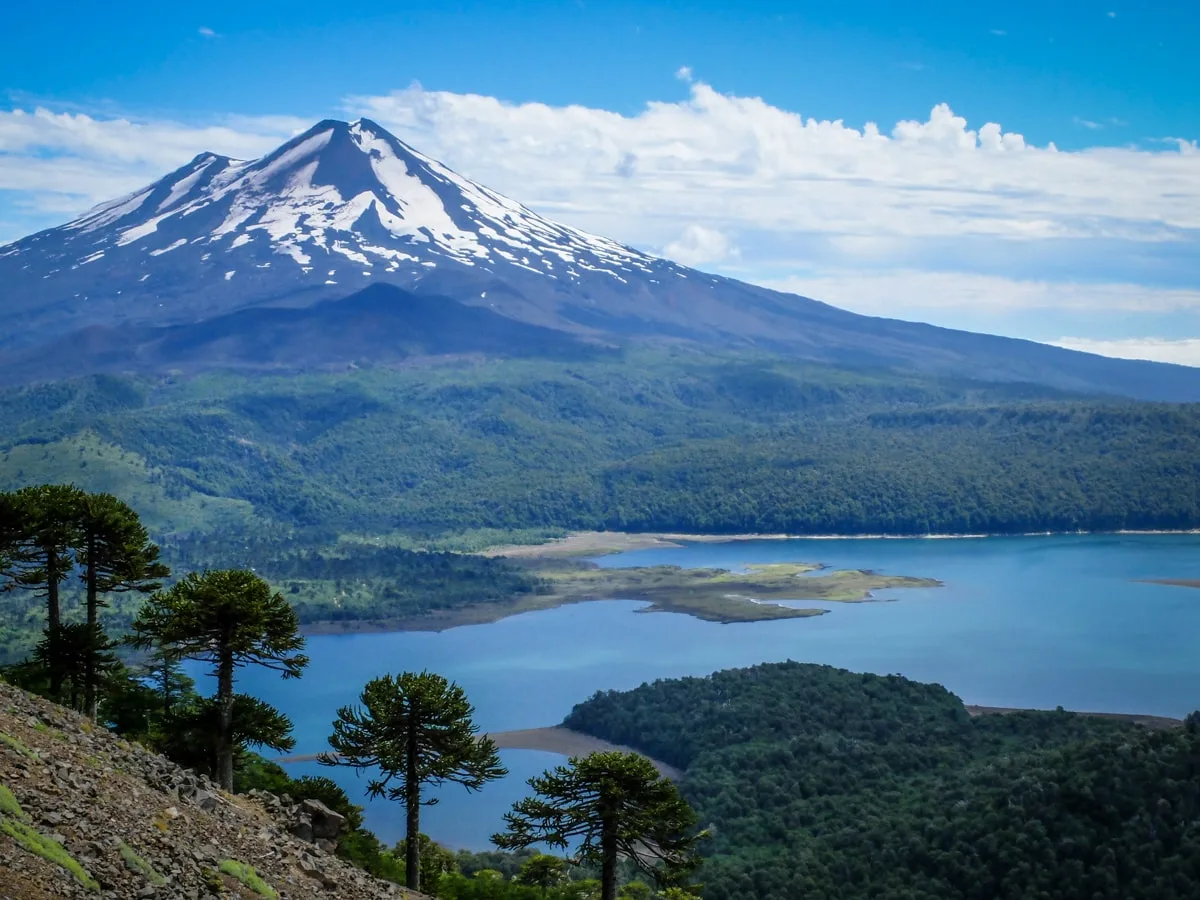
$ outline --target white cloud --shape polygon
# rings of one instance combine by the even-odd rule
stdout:
[[[739,250],[732,245],[727,237],[718,230],[693,224],[686,227],[678,239],[666,245],[663,252],[666,257],[688,266],[700,266],[724,261],[739,256]]]
[[[198,29],[198,33],[202,36],[208,38],[213,38],[217,36],[217,34],[211,27],[203,26]]]
[[[1017,279],[999,276],[954,272],[841,270],[810,276],[793,276],[761,282],[771,288],[824,300],[841,307],[868,314],[907,317],[915,312],[963,309],[984,313],[1048,310],[1060,310],[1087,313],[1123,312],[1157,314],[1200,309],[1200,289],[1155,288],[1133,283],[1091,283]]]
[[[1135,338],[1115,340],[1102,340],[1073,337],[1064,337],[1052,343],[1058,346],[1081,351],[1119,358],[1148,360],[1200,367],[1200,339]]]
[[[0,112],[0,191],[21,192],[23,209],[32,214],[75,214],[93,205],[134,190],[177,168],[199,153],[208,150],[237,158],[254,158],[312,123],[292,117],[236,118],[220,124],[192,125],[168,121],[137,121],[125,118],[98,118],[80,113],[57,113],[42,107],[29,112],[20,109]],[[0,242],[20,236],[28,227],[14,233],[0,234]]]
[[[995,36],[1002,37],[1007,36],[1007,31],[1002,29],[991,29],[989,33]]]
[[[675,103],[653,102],[635,116],[578,106],[554,107],[539,103],[509,104],[492,97],[411,88],[388,95],[348,99],[348,114],[373,117],[411,143],[474,178],[576,224],[645,246],[663,246],[687,222],[713,222],[728,235],[749,228],[778,234],[859,234],[928,237],[979,235],[1022,240],[1058,237],[1126,237],[1142,240],[1176,239],[1173,229],[1200,228],[1200,160],[1183,151],[1100,148],[1070,152],[1032,145],[993,122],[974,130],[945,104],[936,106],[925,121],[900,121],[887,134],[872,122],[856,129],[841,121],[815,120],[753,98],[724,95],[696,81],[687,100]],[[635,178],[621,160],[637,159]]]
[[[1071,120],[1076,124],[1091,130],[1099,130],[1104,127],[1101,123],[1076,116]]]
[[[691,67],[686,65],[681,67],[675,72],[675,77],[681,81],[692,82],[693,78],[693,71]]]

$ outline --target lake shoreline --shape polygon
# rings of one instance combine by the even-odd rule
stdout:
[[[1198,535],[1200,529],[1160,530],[1116,529],[1110,530],[1045,531],[1016,533],[943,533],[909,534],[876,533],[866,534],[800,534],[778,533],[702,534],[667,532],[581,531],[537,543],[496,545],[480,551],[480,555],[492,557],[500,556],[512,558],[564,558],[612,555],[637,550],[678,548],[688,544],[799,540],[976,540],[994,538],[1076,536]]]

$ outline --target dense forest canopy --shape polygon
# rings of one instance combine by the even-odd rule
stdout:
[[[647,684],[633,691],[601,693],[574,709],[564,724],[608,740],[628,744],[685,769],[681,789],[712,833],[704,870],[705,900],[826,900],[992,898],[1194,898],[1200,866],[1200,719],[1184,727],[1153,732],[1121,721],[1054,712],[969,717],[960,700],[939,686],[792,662]]]
[[[1198,407],[1072,397],[1034,386],[961,383],[886,372],[838,369],[749,354],[715,356],[690,351],[636,350],[619,358],[582,361],[515,360],[285,377],[210,375],[185,379],[104,376],[0,392],[0,490],[38,482],[70,482],[126,497],[163,544],[217,534],[394,533],[429,539],[480,531],[590,529],[821,533],[1011,532],[1200,526],[1200,411]]]

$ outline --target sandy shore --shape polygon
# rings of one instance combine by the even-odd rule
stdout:
[[[1200,579],[1140,579],[1141,583],[1145,583],[1194,588],[1200,588]]]
[[[540,544],[495,546],[482,551],[482,555],[535,558],[542,557],[571,557],[609,555],[633,550],[680,547],[684,543],[723,543],[756,540],[786,540],[793,536],[781,534],[700,535],[673,533],[642,533],[594,532],[578,532]]]
[[[582,756],[594,752],[618,751],[623,752],[639,752],[631,748],[615,744],[559,726],[549,727],[489,733],[489,737],[502,749],[520,749],[544,751],[559,754],[565,757]],[[279,757],[275,761],[281,764],[312,762],[319,758],[319,753]],[[675,780],[681,776],[681,771],[665,763],[651,759],[654,766],[663,776]]]
[[[615,744],[559,726],[498,732],[489,735],[501,749],[521,749],[547,751],[569,757],[585,755],[594,752],[616,751],[623,752],[639,752],[628,747]],[[674,780],[681,776],[681,771],[663,762],[651,759],[656,769],[664,776]]]

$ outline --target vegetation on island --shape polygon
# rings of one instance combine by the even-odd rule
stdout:
[[[783,605],[777,601],[863,602],[874,598],[874,592],[886,589],[928,588],[941,586],[937,580],[853,570],[822,572],[820,565],[809,563],[781,563],[747,566],[744,572],[663,565],[648,567],[606,567],[571,561],[556,562],[543,560],[535,569],[546,584],[546,596],[538,598],[540,604],[616,598],[649,601],[646,612],[663,611],[685,613],[704,620],[729,623],[822,615],[826,610]]]
[[[603,692],[576,707],[563,724],[610,741],[628,744],[684,770],[679,789],[712,834],[705,847],[704,900],[824,898],[1056,898],[1082,900],[1100,896],[1170,900],[1192,897],[1200,880],[1200,837],[1193,826],[1200,811],[1195,759],[1200,758],[1200,717],[1192,716],[1185,727],[1152,731],[1115,719],[1054,712],[970,717],[960,700],[939,686],[914,683],[898,676],[859,675],[825,666],[784,663],[648,684],[627,693]]]

